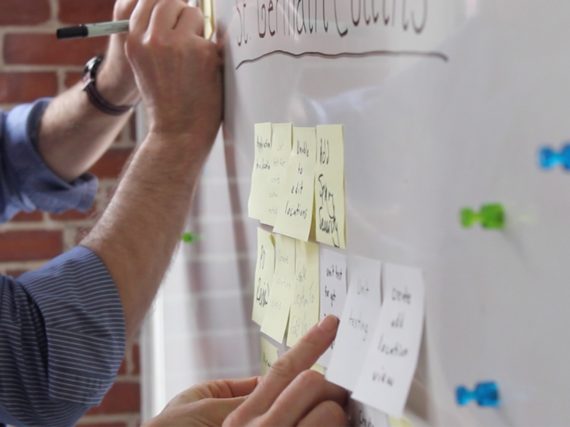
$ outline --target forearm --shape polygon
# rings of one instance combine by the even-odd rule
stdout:
[[[187,144],[193,137],[189,135],[159,135],[151,133],[136,154],[130,167],[123,179],[111,204],[95,228],[82,244],[94,250],[105,262],[118,288],[125,314],[127,337],[132,338],[137,331],[155,295],[182,232],[198,178],[208,150],[191,148],[206,145],[202,143]]]
[[[59,176],[63,179],[70,182],[88,170],[102,155],[114,141],[132,113],[126,113],[118,117],[105,114],[96,109],[89,101],[86,94],[82,91],[80,85],[76,85],[53,100],[47,108],[42,121],[38,143],[38,149],[47,165]]]
[[[72,181],[85,172],[98,160],[114,141],[132,113],[128,113],[118,116],[109,115],[100,111],[91,104],[86,93],[82,89],[82,82],[56,97],[50,104],[44,114],[39,132],[38,149],[47,165],[64,180]],[[97,89],[106,100],[115,105],[134,105],[138,100],[139,96],[130,67],[123,54],[123,37],[113,36],[105,59],[97,76]]]

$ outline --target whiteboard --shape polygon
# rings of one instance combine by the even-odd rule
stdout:
[[[426,322],[420,360],[407,411],[426,426],[569,426],[570,371],[564,366],[570,347],[565,326],[570,323],[567,259],[569,255],[570,175],[558,170],[544,172],[537,167],[537,150],[545,144],[557,146],[570,137],[570,57],[568,53],[570,3],[566,1],[494,0],[217,0],[215,13],[225,50],[225,115],[224,134],[227,170],[236,186],[231,197],[246,217],[253,154],[253,128],[257,122],[291,122],[298,126],[342,123],[345,128],[347,215],[347,253],[422,268],[427,289]],[[471,386],[481,380],[497,380],[503,398],[500,409],[460,408],[455,403],[454,390],[457,385]],[[506,230],[462,229],[458,214],[462,207],[478,208],[488,202],[502,202],[507,214]],[[255,221],[244,219],[244,245],[255,259]]]

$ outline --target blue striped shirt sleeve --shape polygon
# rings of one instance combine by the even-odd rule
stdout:
[[[72,426],[89,407],[98,404],[112,384],[124,355],[125,345],[125,332],[123,312],[117,289],[106,267],[97,255],[85,247],[77,247],[53,260],[38,270],[22,275],[17,281],[8,277],[0,277],[0,422],[21,426]]]
[[[71,183],[65,181],[58,176],[47,166],[37,149],[36,144],[42,116],[49,103],[50,99],[42,99],[33,103],[18,106],[6,113],[0,111],[0,222],[7,221],[18,212],[40,210],[57,213],[72,209],[83,211],[88,210],[92,204],[97,190],[97,180],[92,174],[84,174]]]

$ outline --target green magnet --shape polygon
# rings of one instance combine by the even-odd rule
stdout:
[[[190,232],[185,232],[182,236],[182,241],[185,243],[189,243],[187,244],[193,243],[198,240],[198,236],[197,236]]]
[[[482,206],[479,212],[474,211],[473,209],[467,208],[461,209],[460,216],[461,223],[464,228],[470,228],[477,223],[480,223],[483,228],[488,229],[503,229],[505,224],[505,212],[503,206],[497,203],[492,204],[487,204]]]

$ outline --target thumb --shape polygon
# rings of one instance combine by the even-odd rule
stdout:
[[[241,397],[221,399],[212,398],[204,399],[193,404],[197,418],[204,421],[209,425],[221,426],[228,415],[240,406],[245,401],[246,397]]]

